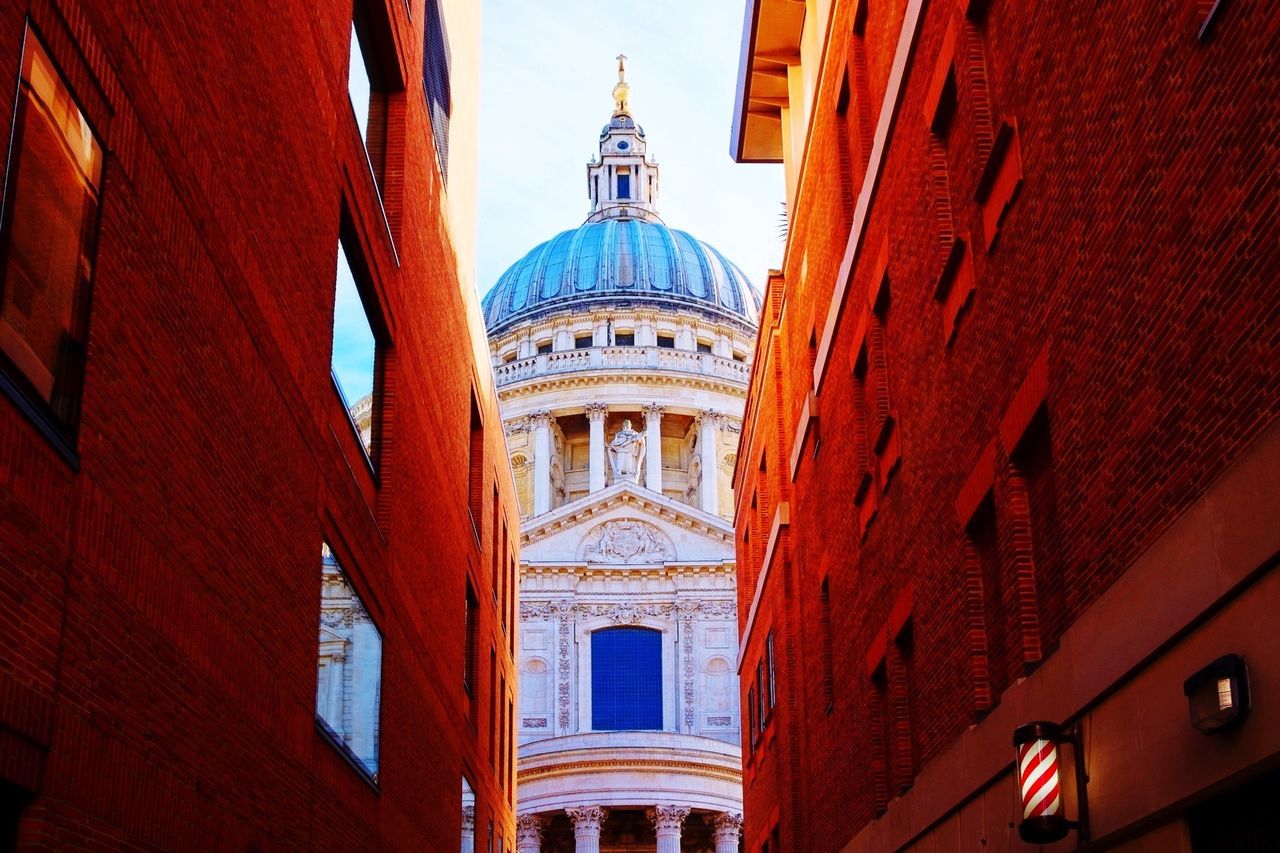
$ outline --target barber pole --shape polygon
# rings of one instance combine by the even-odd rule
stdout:
[[[1061,728],[1055,724],[1041,721],[1026,724],[1015,729],[1013,740],[1016,757],[1015,776],[1017,780],[1022,812],[1019,834],[1023,840],[1032,843],[1048,843],[1065,837],[1073,823],[1066,820],[1063,811],[1063,795],[1060,759],[1058,745],[1065,740]]]

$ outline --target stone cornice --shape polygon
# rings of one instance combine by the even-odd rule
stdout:
[[[698,509],[623,482],[542,515],[529,519],[521,527],[520,542],[523,548],[556,534],[576,527],[619,507],[633,508],[647,515],[695,532],[714,542],[734,548],[734,530],[727,521]]]
[[[652,386],[672,386],[712,391],[740,398],[744,395],[748,383],[695,373],[651,367],[629,367],[612,369],[606,368],[546,375],[508,384],[501,387],[498,394],[500,402],[506,402],[514,398],[542,392],[616,385],[621,382]]]
[[[675,773],[741,784],[741,770],[728,763],[716,764],[655,758],[649,759],[586,759],[566,762],[561,755],[551,755],[549,763],[526,767],[526,760],[522,760],[517,772],[518,783],[523,784],[543,779],[579,775],[589,775],[620,772],[651,772],[665,774]]]

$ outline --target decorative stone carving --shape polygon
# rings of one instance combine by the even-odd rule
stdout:
[[[603,420],[608,410],[608,404],[595,402],[585,404],[584,409],[588,421],[599,421]]]
[[[599,604],[593,605],[587,605],[580,608],[586,613],[593,616],[604,616],[616,623],[633,623],[644,617],[659,617],[671,612],[672,607],[668,604],[638,604],[627,602],[622,602],[610,605]]]
[[[570,724],[570,701],[571,697],[570,672],[570,660],[571,628],[573,620],[573,602],[566,599],[556,604],[560,617],[558,631],[558,665],[557,702],[558,724],[561,731],[568,731]]]
[[[653,402],[643,405],[642,410],[646,418],[646,422],[651,418],[660,418],[662,414],[665,410],[665,406],[656,402]]]
[[[566,809],[566,813],[573,823],[575,835],[593,833],[598,836],[603,822],[607,816],[607,811],[599,806],[581,806],[573,808]]]
[[[537,410],[528,414],[525,420],[531,430],[540,427],[549,427],[553,418],[548,410]]]
[[[473,832],[475,824],[475,807],[472,805],[462,807],[462,822],[461,827],[463,833]]]
[[[530,848],[536,850],[540,847],[543,831],[543,820],[539,815],[529,814],[517,816],[517,845],[518,849]]]
[[[693,614],[697,610],[690,610],[682,607],[681,631],[683,656],[682,666],[683,674],[683,692],[684,724],[687,732],[692,733],[694,724],[695,712],[694,640],[694,621]],[[677,605],[686,605],[692,602],[682,601]]]
[[[536,717],[528,718],[522,718],[522,727],[527,728],[547,728],[548,722],[545,717]]]
[[[736,851],[743,824],[743,815],[723,812],[709,816],[713,828],[714,838],[718,846],[725,845],[731,842]]]
[[[631,420],[625,419],[622,427],[608,444],[606,450],[615,483],[628,481],[639,484],[640,462],[644,458],[645,446],[645,437],[631,428]]]
[[[606,522],[584,538],[583,558],[589,562],[604,563],[657,563],[675,559],[675,548],[660,530],[647,522],[634,519],[618,519]]]
[[[690,808],[673,805],[663,806],[659,805],[646,810],[646,815],[654,826],[656,832],[664,834],[672,832],[679,833],[684,819],[692,812]]]
[[[730,716],[717,715],[706,718],[709,726],[722,727],[727,727],[732,725],[732,717]]]

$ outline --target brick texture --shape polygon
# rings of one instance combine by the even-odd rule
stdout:
[[[835,1],[784,265],[768,286],[736,477],[741,554],[742,673],[753,672],[769,629],[781,647],[779,711],[754,755],[745,747],[746,851],[759,851],[777,823],[784,850],[839,850],[951,742],[998,704],[1004,689],[1054,654],[1060,636],[1280,413],[1280,121],[1271,105],[1280,100],[1280,18],[1257,4],[1223,3],[1208,39],[1198,39],[1199,4],[1185,0],[1101,4],[927,3],[903,82],[903,94],[817,389],[810,366],[814,329],[822,337],[847,245],[850,201],[862,188],[856,96],[845,101],[849,61],[878,119],[907,3]],[[797,435],[810,444],[817,430],[798,421],[821,411],[821,441],[798,454],[794,482],[772,460],[791,460]],[[789,518],[767,567],[760,561],[778,502],[789,502]],[[941,136],[933,116],[954,85],[954,112]],[[876,449],[876,433],[890,413],[897,447]],[[893,608],[912,589],[907,622]],[[765,578],[755,612],[749,613],[757,578]]]
[[[516,511],[488,367],[473,363],[482,334],[477,306],[458,281],[421,82],[423,2],[385,1],[385,21],[404,90],[390,95],[382,213],[345,92],[351,4],[136,4],[89,0],[35,0],[0,4],[0,78],[15,81],[28,13],[108,148],[76,468],[66,463],[6,398],[0,406],[0,779],[31,796],[19,824],[19,847],[69,849],[459,849],[462,775],[476,788],[478,836],[490,819],[510,843],[515,828],[509,771],[490,767],[488,701],[469,719],[462,680],[464,587],[468,575],[480,599],[479,645],[498,649],[496,668],[481,671],[477,690],[516,680],[499,610],[511,608],[509,578],[491,595],[497,513],[514,530]],[[314,726],[321,551],[330,540],[384,638],[379,791],[360,778]],[[329,375],[336,251],[343,206],[370,272],[392,347],[384,363],[385,415],[376,443],[380,477],[371,476]],[[474,530],[468,511],[469,400],[475,392],[484,429],[482,495],[489,495]],[[0,125],[9,128],[13,103],[0,98]],[[510,574],[513,553],[495,559]]]

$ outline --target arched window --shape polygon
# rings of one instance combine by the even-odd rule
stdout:
[[[603,629],[591,634],[592,674],[592,730],[662,730],[662,664],[661,631],[634,626]]]

